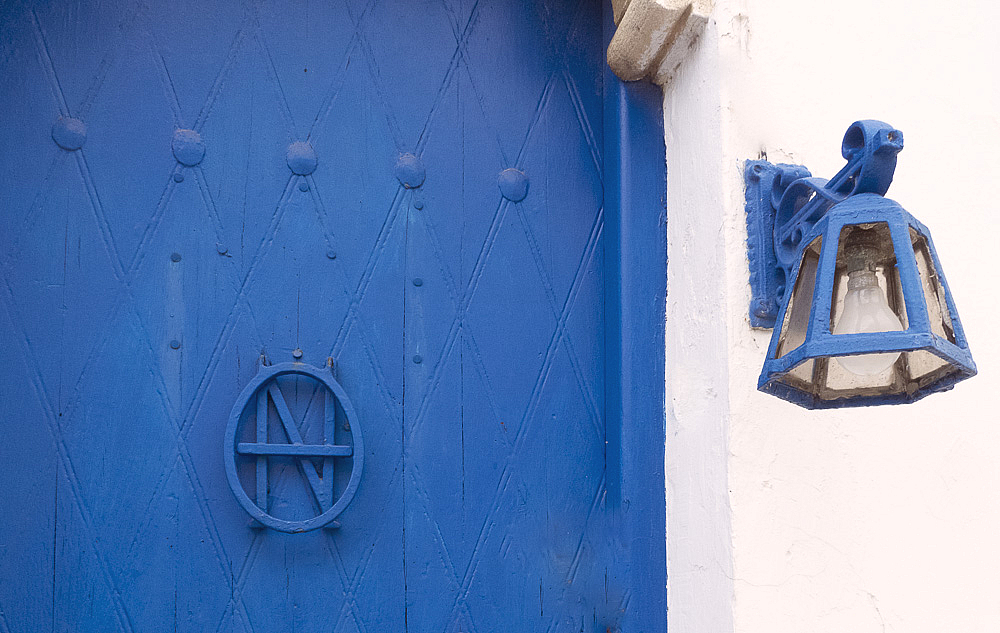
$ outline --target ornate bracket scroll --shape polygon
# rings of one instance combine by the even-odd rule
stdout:
[[[903,149],[903,133],[882,121],[862,120],[851,125],[845,135],[841,150],[847,164],[830,180],[815,177],[803,166],[771,163],[761,160],[747,161],[745,168],[748,250],[752,296],[749,316],[753,327],[773,328],[778,310],[787,291],[786,283],[797,261],[802,239],[831,207],[853,195],[865,193],[885,194],[891,184],[896,165],[897,154]]]

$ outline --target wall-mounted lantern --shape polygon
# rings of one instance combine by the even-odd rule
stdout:
[[[898,152],[903,148],[903,133],[882,122],[867,120],[851,124],[843,140],[842,153],[848,164],[830,180],[812,177],[804,167],[748,160],[745,171],[749,261],[752,292],[750,316],[752,326],[774,328],[758,389],[808,408],[821,408],[908,403],[934,392],[950,389],[956,382],[975,375],[976,368],[928,229],[894,201],[883,197],[892,180]]]

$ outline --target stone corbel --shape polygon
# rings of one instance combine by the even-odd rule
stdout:
[[[616,75],[627,82],[647,78],[659,85],[667,83],[705,27],[715,0],[612,0],[615,21],[617,29],[607,50],[607,62]]]

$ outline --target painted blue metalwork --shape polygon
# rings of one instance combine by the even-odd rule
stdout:
[[[502,171],[498,177],[498,186],[505,198],[515,203],[523,200],[527,194],[529,185],[528,177],[522,172],[516,169],[509,168]]]
[[[242,507],[263,525],[282,532],[299,533],[330,525],[352,500],[360,482],[363,470],[364,448],[360,422],[346,393],[332,375],[332,359],[327,368],[310,367],[300,362],[283,363],[262,367],[256,377],[246,386],[234,405],[226,431],[224,453],[226,472],[230,487]],[[294,456],[300,471],[306,480],[320,514],[309,519],[297,520],[282,519],[268,514],[268,456]],[[324,441],[319,444],[304,444],[299,425],[290,411],[276,379],[283,376],[306,376],[320,384],[323,395]],[[255,501],[249,497],[241,480],[237,460],[240,455],[254,456],[256,487]],[[350,479],[338,498],[334,500],[334,460],[338,457],[351,457]],[[273,404],[288,442],[270,443],[268,436],[268,421],[269,401]],[[336,408],[338,404],[342,409],[353,441],[347,445],[333,445],[336,429]],[[256,433],[254,442],[239,442],[246,410],[254,404]],[[317,473],[310,458],[322,458],[322,474]]]
[[[286,162],[289,168],[294,174],[302,176],[308,176],[314,172],[318,163],[318,159],[315,151],[310,143],[302,141],[296,141],[289,145],[286,155]]]
[[[759,389],[809,408],[820,408],[908,403],[934,392],[951,388],[957,382],[977,373],[948,285],[927,228],[895,202],[883,197],[892,180],[897,155],[903,146],[903,133],[880,121],[857,121],[847,130],[841,150],[848,163],[831,181],[813,177],[801,166],[771,164],[763,160],[748,161],[745,169],[748,237],[753,296],[750,314],[754,326],[775,327],[759,382]],[[907,326],[904,331],[834,335],[831,324],[838,253],[844,226],[886,224],[890,232],[895,266],[899,275]],[[808,388],[787,383],[785,375],[809,360],[864,354],[925,350],[946,361],[946,366],[927,377],[869,392],[825,398]],[[778,354],[786,312],[801,268],[804,249],[819,238],[822,246],[804,343],[784,354]],[[933,331],[914,249],[914,235],[925,240],[944,296],[952,341]]]
[[[199,164],[204,157],[206,149],[203,141],[199,133],[193,130],[181,129],[177,129],[174,133],[171,145],[173,153],[178,163],[187,167],[192,167]]]
[[[848,162],[831,180],[813,177],[805,167],[785,164],[773,165],[764,160],[747,161],[745,168],[748,245],[752,294],[750,312],[751,324],[755,327],[773,327],[778,310],[791,286],[786,283],[799,259],[804,236],[831,207],[855,194],[868,193],[885,194],[891,183],[896,164],[896,156],[903,147],[903,133],[880,121],[862,120],[850,125],[842,144],[842,155]]]
[[[662,358],[662,258],[660,189],[643,206],[633,176],[662,185],[662,149],[651,149],[650,173],[635,162],[606,202],[604,178],[646,150],[639,133],[657,144],[655,87],[616,88],[616,112],[629,113],[631,145],[607,165],[604,134],[624,119],[605,117],[601,5],[573,0],[414,3],[396,0],[317,3],[222,1],[56,3],[28,1],[5,4],[0,47],[0,105],[9,124],[0,128],[0,339],[4,442],[0,444],[0,503],[16,520],[3,534],[0,582],[0,630],[301,632],[625,630],[663,631]],[[276,398],[259,387],[240,437],[224,452],[227,421],[241,393],[256,381],[263,351],[313,365],[330,356],[357,415],[339,419],[328,442],[325,393],[312,377],[292,373],[275,377],[288,415],[269,415],[271,435],[256,438],[254,408]],[[364,425],[364,474],[336,529],[297,533],[247,528],[247,510],[230,489],[225,460],[231,455],[251,506],[286,521],[308,521],[317,513],[308,471],[343,492],[352,478],[344,453],[356,419]],[[524,173],[531,186],[520,201],[504,197],[496,178],[506,168]],[[607,263],[622,251],[621,292],[606,292]],[[608,339],[604,319],[620,295],[622,320]],[[621,238],[606,240],[606,221],[621,205]],[[276,448],[295,427],[310,448]],[[624,374],[606,389],[608,353]],[[614,456],[604,455],[608,435],[620,443]],[[621,491],[610,506],[605,493],[611,484]],[[632,288],[629,275],[656,277]]]
[[[58,120],[53,124],[52,131],[52,138],[60,147],[68,151],[74,151],[82,147],[86,139],[86,127],[84,123],[76,118],[60,116]]]

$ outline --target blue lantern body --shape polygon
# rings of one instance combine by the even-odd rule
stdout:
[[[802,239],[801,255],[787,286],[792,289],[779,310],[777,322],[757,388],[809,408],[821,408],[914,402],[930,393],[949,389],[957,382],[977,373],[955,305],[927,228],[895,202],[872,192],[853,196],[831,208]],[[884,241],[883,257],[874,270],[888,304],[904,326],[904,330],[834,335],[833,325],[846,295],[845,241],[851,230],[877,231]],[[898,359],[887,369],[875,375],[859,376],[841,366],[836,358],[866,354],[898,354]]]
[[[750,317],[754,325],[775,326],[758,384],[758,389],[811,409],[909,403],[937,391],[948,390],[956,383],[977,373],[950,289],[927,228],[894,201],[883,196],[892,179],[896,155],[902,148],[902,133],[879,121],[858,121],[849,128],[842,147],[849,164],[830,181],[811,177],[803,167],[749,160],[746,170],[749,250],[753,296]],[[762,238],[773,232],[773,244]]]

